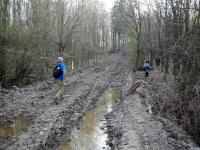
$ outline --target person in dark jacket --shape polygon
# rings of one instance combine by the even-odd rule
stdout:
[[[150,68],[151,70],[152,68],[149,63],[149,61],[146,61],[143,66],[145,73],[145,77],[146,79],[149,75]]]
[[[160,66],[160,58],[156,57],[155,61],[156,67]]]

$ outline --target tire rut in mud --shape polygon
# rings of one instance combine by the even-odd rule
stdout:
[[[58,105],[52,104],[52,96],[53,90],[49,86],[49,84],[45,84],[45,87],[42,82],[41,85],[31,88],[27,88],[25,91],[29,91],[32,89],[32,92],[37,91],[32,98],[20,101],[20,94],[17,98],[19,102],[21,102],[20,106],[27,102],[30,103],[30,111],[33,118],[32,123],[28,127],[27,131],[21,135],[15,143],[3,148],[8,149],[21,149],[19,150],[28,149],[56,149],[60,144],[63,141],[64,135],[69,134],[73,128],[79,125],[81,119],[85,113],[95,107],[95,105],[99,98],[105,90],[109,87],[115,87],[120,90],[121,87],[124,82],[126,75],[128,71],[128,60],[124,63],[117,63],[118,59],[127,60],[127,58],[121,58],[121,56],[116,57],[108,60],[101,64],[97,64],[85,67],[72,74],[68,79],[66,86],[66,88],[73,87],[73,84],[77,84],[79,87],[76,92],[70,92],[71,95],[67,97],[62,101]],[[33,102],[34,106],[33,104],[34,108],[31,107]],[[28,96],[30,94],[23,94]],[[23,115],[24,111],[21,112]],[[12,106],[14,110],[15,107]]]
[[[51,132],[48,137],[45,143],[41,145],[40,144],[39,150],[40,148],[47,149],[56,149],[62,142],[65,135],[69,135],[74,127],[78,126],[81,119],[87,111],[93,108],[94,106],[94,105],[100,96],[107,87],[106,86],[104,87],[98,87],[99,89],[97,95],[93,96],[90,94],[93,92],[87,91],[87,94],[76,99],[74,104],[68,106],[66,109],[61,112],[57,118],[56,122],[51,129]],[[84,100],[84,104],[83,102]]]

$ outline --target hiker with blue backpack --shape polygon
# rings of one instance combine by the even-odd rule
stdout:
[[[149,65],[149,61],[146,61],[143,66],[145,73],[145,77],[146,79],[149,75],[149,72],[152,68],[150,64]]]
[[[64,91],[64,81],[66,78],[67,70],[66,72],[67,65],[65,65],[63,61],[63,57],[59,57],[58,56],[57,61],[54,67],[53,73],[54,81],[55,85],[57,85],[57,89],[56,98],[60,98],[60,100],[63,99]]]

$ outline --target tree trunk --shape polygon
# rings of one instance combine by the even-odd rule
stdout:
[[[118,51],[120,51],[121,46],[120,42],[121,34],[122,33],[118,32]]]

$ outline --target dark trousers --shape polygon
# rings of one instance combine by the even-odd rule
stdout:
[[[145,77],[146,79],[149,75],[149,72],[147,71],[145,71]]]
[[[156,66],[157,68],[160,64],[161,63],[156,62]]]

